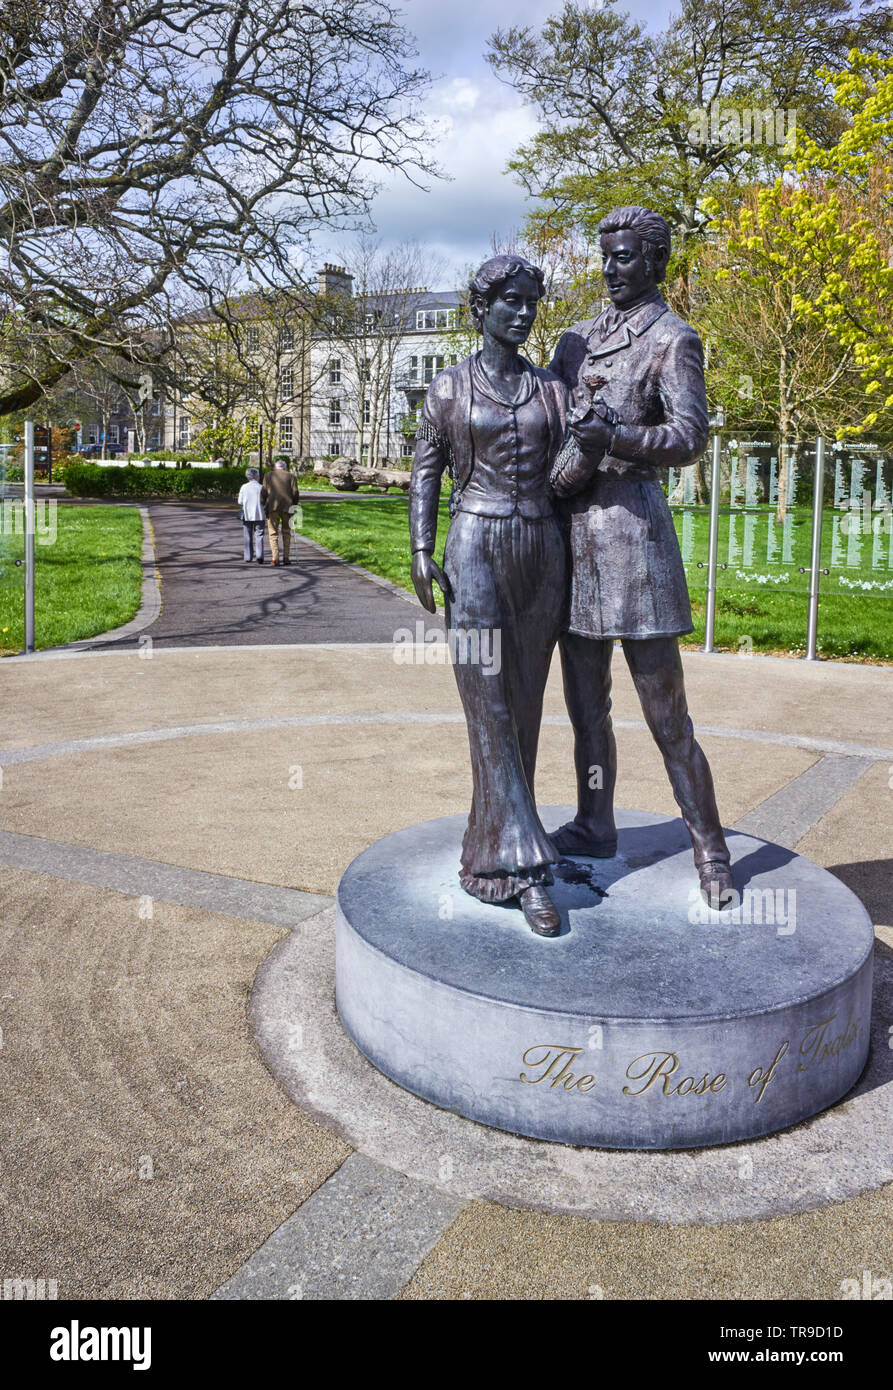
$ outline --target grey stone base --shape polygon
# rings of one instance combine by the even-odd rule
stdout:
[[[873,929],[863,905],[837,878],[791,851],[733,831],[729,839],[740,903],[723,913],[710,912],[701,902],[687,834],[677,819],[626,811],[621,815],[619,851],[613,860],[564,860],[552,894],[565,922],[559,939],[533,935],[517,907],[483,904],[461,892],[456,877],[464,816],[429,822],[390,835],[360,854],[343,876],[337,893],[337,1007],[348,1034],[378,1069],[415,1094],[484,1124],[519,1134],[570,1144],[612,1148],[673,1149],[733,1142],[775,1132],[826,1109],[853,1087],[868,1057]],[[542,811],[548,829],[571,817],[570,807]]]
[[[273,1074],[293,1101],[374,1161],[459,1198],[483,1200],[606,1221],[652,1221],[670,1224],[723,1223],[813,1210],[893,1182],[893,1052],[887,1047],[889,1020],[893,1018],[893,951],[878,941],[875,950],[875,994],[869,1063],[858,1083],[844,1100],[815,1118],[771,1136],[732,1145],[662,1152],[583,1148],[525,1138],[479,1124],[424,1101],[389,1080],[363,1057],[341,1028],[334,1002],[334,907],[302,923],[275,947],[259,968],[251,994],[250,1019],[259,1048]]]

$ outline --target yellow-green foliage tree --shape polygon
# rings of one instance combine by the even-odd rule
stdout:
[[[781,179],[769,187],[751,189],[734,213],[715,222],[717,241],[705,248],[700,259],[700,309],[697,324],[709,343],[708,388],[712,402],[722,405],[729,426],[759,422],[776,424],[780,436],[778,518],[785,519],[788,471],[803,433],[852,434],[861,425],[865,403],[855,345],[843,340],[834,314],[816,308],[829,285],[849,282],[865,231],[865,221],[855,200],[812,179],[795,188]]]
[[[844,266],[828,276],[816,297],[802,308],[814,324],[831,332],[841,345],[854,354],[867,404],[858,426],[862,430],[889,430],[893,421],[893,58],[855,51],[849,54],[850,68],[838,74],[825,73],[833,87],[835,103],[847,114],[850,124],[830,150],[805,137],[799,144],[795,168],[798,176],[821,177],[831,209],[856,203],[861,215],[847,226],[829,225],[819,206],[804,211],[803,224],[812,221],[818,233],[845,243]]]
[[[893,61],[852,51],[847,72],[827,75],[837,104],[850,123],[829,150],[802,136],[791,166],[771,185],[753,188],[734,206],[724,210],[712,203],[714,243],[700,256],[700,326],[712,344],[709,387],[732,421],[743,417],[777,420],[781,438],[778,515],[784,515],[787,467],[803,429],[838,435],[893,430]]]

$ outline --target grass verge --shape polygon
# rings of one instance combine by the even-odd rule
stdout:
[[[142,519],[135,507],[81,506],[37,500],[35,559],[35,647],[41,649],[95,636],[129,621],[139,609],[142,577],[141,561]],[[9,655],[24,649],[24,566],[15,562],[23,560],[24,544],[21,522],[21,505],[6,497],[0,505],[3,524],[0,533],[0,655]]]

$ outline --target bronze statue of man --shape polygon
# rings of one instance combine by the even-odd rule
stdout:
[[[566,704],[574,728],[578,810],[575,818],[551,836],[559,853],[610,858],[617,850],[613,803],[617,751],[610,718],[611,660],[615,640],[619,639],[649,728],[663,756],[676,801],[689,832],[704,898],[718,906],[733,887],[728,848],[721,828],[709,764],[695,737],[687,708],[678,638],[694,629],[684,570],[673,521],[655,469],[692,465],[703,452],[709,435],[701,340],[693,328],[670,311],[660,291],[670,252],[670,227],[661,215],[632,205],[611,211],[599,224],[604,280],[612,303],[595,318],[578,323],[561,338],[549,368],[581,399],[595,393],[600,409],[572,411],[568,424],[579,449],[562,452],[569,462],[552,477],[554,490],[567,500],[572,572],[569,629],[560,642]]]

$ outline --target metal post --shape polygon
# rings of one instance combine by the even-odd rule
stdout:
[[[716,600],[716,583],[718,544],[718,528],[720,476],[721,434],[714,433],[712,443],[711,488],[707,577],[704,653],[714,652],[714,639]]]
[[[825,438],[820,436],[816,441],[812,527],[812,548],[811,557],[806,660],[816,660],[817,626],[823,509]]]
[[[25,424],[24,490],[25,528],[25,588],[24,601],[25,651],[29,653],[34,651],[34,598],[35,530],[34,465],[34,423],[28,420]]]

